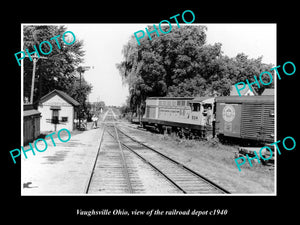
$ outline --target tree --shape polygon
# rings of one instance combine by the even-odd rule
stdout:
[[[170,33],[162,34],[158,37],[153,37],[151,41],[147,38],[140,39],[140,46],[137,43],[133,35],[127,44],[123,48],[124,61],[116,65],[124,82],[128,84],[130,94],[128,103],[131,110],[139,115],[144,113],[145,103],[146,97],[157,96],[179,96],[183,97],[210,96],[220,95],[223,96],[229,95],[231,86],[238,82],[248,80],[252,82],[254,74],[258,76],[261,72],[271,69],[272,65],[262,63],[262,57],[255,59],[248,59],[248,56],[242,53],[232,58],[223,55],[221,49],[222,45],[218,42],[213,45],[206,44],[206,33],[207,27],[203,26],[181,26],[180,28],[174,27]],[[265,86],[260,89],[255,88],[260,94]],[[161,28],[165,31],[170,28],[167,26]],[[149,31],[154,28],[148,27]],[[266,76],[262,79],[268,79]],[[269,84],[270,87],[274,84]]]
[[[205,42],[206,37],[205,32],[206,27],[202,26],[184,26],[179,29],[174,27],[170,34],[163,34],[158,37],[151,40],[145,39],[141,40],[141,45],[137,45],[135,38],[132,36],[127,45],[124,46],[123,53],[125,60],[117,65],[123,80],[123,82],[128,84],[130,92],[130,99],[129,103],[132,110],[138,114],[143,113],[145,104],[145,99],[150,96],[166,96],[172,87],[172,84],[176,86],[184,80],[194,76],[196,68],[195,66],[199,49]],[[168,30],[167,26],[161,29]],[[188,69],[187,68],[188,65],[192,65]]]
[[[83,48],[83,41],[77,40],[71,45],[66,45],[62,40],[62,34],[67,31],[65,26],[36,26],[31,25],[29,26],[24,26],[23,35],[24,33],[24,44],[23,48],[28,49],[29,53],[34,51],[34,44],[38,50],[39,48],[39,44],[44,41],[49,41],[52,45],[52,52],[46,56],[48,59],[38,59],[36,66],[36,71],[34,95],[34,102],[38,101],[40,97],[41,97],[55,89],[62,90],[81,103],[81,107],[83,108],[88,94],[90,93],[92,86],[89,84],[82,78],[82,87],[80,91],[79,86],[79,76],[76,69],[83,60],[84,53]],[[30,97],[31,82],[32,76],[32,62],[27,56],[24,60],[24,97]],[[50,52],[50,46],[45,44],[41,46],[43,52]],[[54,40],[50,40],[53,36],[61,35],[57,38],[60,48],[60,50]],[[65,37],[68,40],[67,34]]]

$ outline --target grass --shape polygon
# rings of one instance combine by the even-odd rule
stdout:
[[[156,134],[150,133],[151,137],[146,139],[150,142],[155,141],[154,143],[159,146],[161,150],[165,151],[175,159],[180,161],[187,166],[198,170],[205,173],[210,176],[210,175],[218,181],[232,188],[233,192],[240,193],[273,193],[274,189],[274,167],[265,166],[255,160],[252,160],[253,167],[251,167],[247,160],[241,167],[241,172],[239,171],[235,162],[235,154],[238,150],[239,145],[229,144],[222,144],[216,137],[208,140],[200,140],[181,138],[173,134]]]
[[[223,144],[216,138],[212,138],[208,140],[191,139],[185,138],[186,137],[181,138],[174,134],[168,135],[169,134],[164,134],[159,138],[163,141],[167,141],[171,143],[175,143],[178,147],[187,151],[192,151],[192,150],[205,154],[209,157],[222,161],[227,164],[236,166],[235,160],[235,154],[238,150],[239,145],[229,144]],[[252,160],[252,168],[249,163],[244,163],[243,168],[251,169],[256,168],[260,170],[263,168],[269,168],[264,166],[256,160]]]

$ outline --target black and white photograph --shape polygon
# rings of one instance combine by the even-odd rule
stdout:
[[[274,74],[259,77],[261,83],[254,83],[253,74],[260,74],[276,66],[276,24],[181,24],[171,23],[159,28],[146,24],[68,24],[62,25],[22,24],[24,50],[28,49],[27,56],[23,60],[23,126],[22,181],[22,194],[27,195],[98,195],[178,195],[187,194],[196,195],[257,194],[268,195],[276,193],[275,155],[267,148],[260,151],[262,147],[275,142],[275,95]],[[149,36],[139,40],[132,34],[139,30]],[[239,86],[234,84],[247,79],[253,84],[242,82]],[[37,57],[43,52],[48,54],[43,58]],[[33,46],[39,46],[36,52]],[[109,36],[102,35],[109,32]]]
[[[84,224],[119,224],[115,220],[155,223],[162,220],[182,222],[188,224],[218,224],[222,221],[230,223],[253,216],[253,212],[279,215],[280,210],[285,213],[292,211],[290,205],[280,209],[281,201],[286,203],[287,190],[294,186],[296,151],[296,134],[293,130],[296,106],[292,101],[297,98],[295,94],[297,59],[287,51],[295,38],[285,41],[288,36],[286,23],[274,17],[267,19],[246,19],[239,13],[223,20],[221,15],[213,17],[201,16],[200,10],[194,7],[171,7],[163,12],[159,11],[154,15],[145,10],[136,15],[123,13],[113,16],[93,14],[86,18],[80,14],[68,18],[63,14],[55,19],[50,15],[39,19],[29,16],[18,19],[11,27],[15,37],[8,42],[16,42],[12,49],[7,43],[7,67],[14,70],[6,77],[17,85],[5,95],[10,100],[6,112],[13,121],[9,138],[15,138],[5,146],[7,170],[11,180],[8,184],[17,208],[27,208],[20,215],[30,212],[30,208],[35,208],[38,218],[51,217],[50,221],[64,219]]]

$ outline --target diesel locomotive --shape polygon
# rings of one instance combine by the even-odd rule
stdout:
[[[195,136],[203,138],[213,137],[217,136],[221,138],[233,138],[253,140],[263,143],[267,143],[274,142],[274,120],[275,116],[274,101],[274,96],[235,96],[213,97],[150,97],[146,99],[146,104],[145,113],[141,120],[143,127],[152,126],[160,132],[175,132],[181,136]]]

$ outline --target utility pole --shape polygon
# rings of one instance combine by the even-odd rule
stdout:
[[[80,92],[80,97],[82,97],[81,86],[81,73],[85,73],[84,72],[89,70],[90,69],[94,69],[94,66],[81,66],[77,68],[77,72],[79,72],[80,78],[79,82],[80,82],[79,88]],[[79,122],[79,129],[81,129],[81,113],[80,111],[78,116]]]
[[[33,60],[33,69],[32,76],[31,91],[30,100],[30,104],[33,104],[34,86],[35,76],[36,64],[39,58],[44,59],[47,59],[47,57],[40,56],[40,57],[37,56],[36,51],[33,57],[32,56]],[[27,54],[26,57],[28,57]]]
[[[41,56],[37,57],[36,51],[33,57],[32,56],[33,60],[33,65],[32,80],[31,89],[30,104],[33,104],[34,87],[35,76],[36,64],[39,58],[43,59],[47,59],[47,57],[45,57]],[[34,43],[32,44],[37,43],[37,30],[34,30],[32,36],[33,34]],[[26,55],[26,57],[30,57],[28,56]]]

